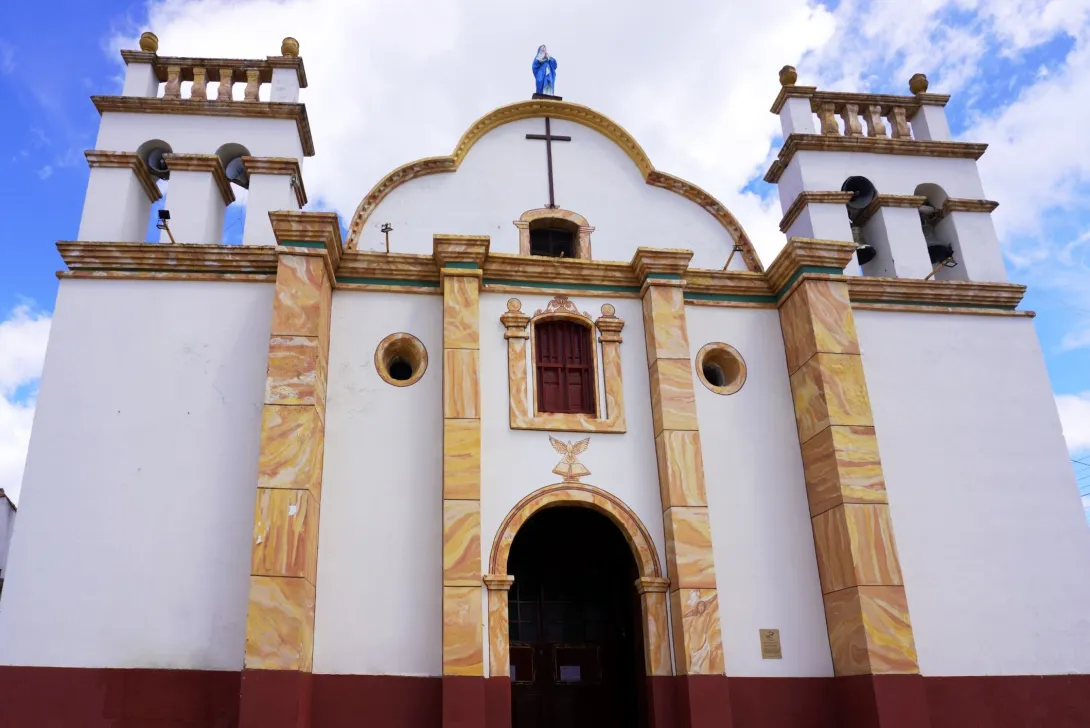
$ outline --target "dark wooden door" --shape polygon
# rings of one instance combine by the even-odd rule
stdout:
[[[557,508],[540,512],[524,525],[513,544],[507,570],[516,577],[509,596],[513,728],[633,728],[642,724],[642,631],[638,629],[638,598],[633,585],[636,575],[633,558],[620,532],[606,517],[582,508]]]

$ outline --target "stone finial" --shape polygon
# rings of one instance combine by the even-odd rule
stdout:
[[[779,70],[779,80],[782,86],[794,86],[798,77],[796,68],[790,65],[786,65]]]
[[[158,52],[157,51],[159,43],[156,35],[150,31],[146,31],[141,34],[139,41],[139,46],[142,51],[152,53]]]
[[[921,73],[916,73],[910,78],[909,83],[910,91],[914,94],[921,94],[927,91],[929,84],[926,75]]]
[[[281,49],[281,56],[297,57],[299,54],[299,43],[294,37],[285,37],[282,42]]]

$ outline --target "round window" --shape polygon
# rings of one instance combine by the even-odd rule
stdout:
[[[381,341],[375,352],[375,368],[381,378],[389,384],[400,387],[412,385],[421,378],[427,367],[427,352],[420,340],[408,333],[396,333],[388,336]]]
[[[707,344],[699,350],[696,359],[696,368],[701,382],[712,392],[722,395],[729,395],[739,391],[746,379],[746,365],[738,351],[728,344],[716,342]]]

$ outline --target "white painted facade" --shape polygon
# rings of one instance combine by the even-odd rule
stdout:
[[[856,311],[856,322],[921,670],[925,675],[1021,675],[1090,673],[1090,539],[1033,322],[1025,318]]]
[[[141,667],[240,670],[242,662],[259,439],[273,289],[269,283],[61,280],[23,481],[18,533],[12,544],[0,616],[0,660],[3,664],[87,667]]]
[[[747,364],[746,384],[733,395],[719,395],[704,387],[693,371],[712,534],[726,669],[729,675],[745,676],[816,677],[833,675],[796,426],[778,313],[773,310],[686,306],[690,348],[694,355],[705,344],[722,341],[736,348]],[[758,635],[760,629],[780,629],[783,660],[762,660]]]
[[[360,250],[384,250],[383,222],[393,224],[389,247],[396,253],[431,253],[434,232],[490,236],[492,253],[519,253],[518,231],[512,222],[527,210],[545,207],[549,203],[545,142],[525,139],[526,134],[544,134],[544,119],[536,118],[507,123],[486,134],[472,147],[456,172],[430,175],[414,179],[391,191],[372,212],[361,235]],[[734,244],[728,232],[708,212],[676,193],[646,184],[634,162],[610,138],[574,122],[552,119],[552,134],[572,136],[572,141],[552,143],[554,180],[557,207],[579,213],[596,229],[591,235],[593,259],[629,261],[638,246],[682,248],[694,251],[693,267],[722,268]],[[739,255],[731,266],[744,268]]]
[[[17,511],[13,503],[4,495],[0,495],[0,579],[5,577],[10,544],[13,534]],[[0,489],[0,494],[4,491]]]

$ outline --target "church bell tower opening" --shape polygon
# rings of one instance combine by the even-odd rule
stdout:
[[[547,218],[531,222],[530,227],[530,254],[536,256],[567,258],[577,258],[576,244],[577,226],[565,220]]]
[[[638,575],[635,561],[621,531],[605,516],[590,509],[570,506],[545,509],[532,517],[521,528],[512,545],[507,571],[515,577],[509,596],[509,629],[512,690],[512,728],[617,728],[647,725],[643,651],[639,599],[634,584]]]

